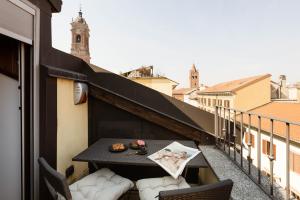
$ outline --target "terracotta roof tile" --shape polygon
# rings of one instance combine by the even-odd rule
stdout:
[[[251,110],[250,112],[251,112],[266,116],[274,117],[274,118],[286,120],[292,122],[300,123],[300,103],[277,102],[272,102],[265,105],[256,108]],[[276,121],[274,119],[274,134],[278,135],[284,138],[286,137],[286,127],[285,123]],[[300,142],[300,126],[292,125],[290,125],[290,136],[291,140],[298,142]],[[270,132],[270,120],[265,118],[262,118],[261,123],[261,129],[267,132]],[[252,117],[251,118],[251,125],[255,127],[258,127],[258,118],[254,116]],[[244,116],[244,120],[245,124],[248,124],[248,116]]]
[[[181,88],[173,90],[173,95],[181,95],[188,94],[196,90],[196,88]]]
[[[272,76],[269,74],[265,74],[263,75],[255,76],[231,81],[220,83],[206,89],[200,92],[200,94],[203,93],[217,93],[230,92],[234,92],[258,81],[259,81]]]

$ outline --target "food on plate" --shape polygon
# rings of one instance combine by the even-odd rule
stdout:
[[[121,143],[116,143],[112,145],[112,150],[117,151],[124,150],[125,149],[125,145]]]
[[[145,147],[146,145],[145,141],[143,140],[136,140],[130,143],[130,148],[135,149],[140,149],[141,147]]]
[[[138,146],[145,146],[145,141],[143,140],[137,140],[136,142]]]

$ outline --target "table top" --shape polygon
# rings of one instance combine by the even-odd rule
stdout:
[[[109,146],[115,143],[121,143],[125,144],[129,146],[129,143],[135,141],[135,139],[128,139],[106,138],[101,138],[87,149],[80,153],[71,160],[75,161],[92,162],[102,164],[121,164],[125,165],[148,166],[159,166],[155,163],[146,157],[160,150],[175,141],[173,140],[149,140],[145,139],[146,144],[147,146],[148,154],[144,155],[137,155],[133,154],[136,150],[129,149],[123,152],[113,153],[109,151]],[[202,153],[200,152],[197,156],[187,163],[186,167],[193,168],[202,168],[209,167]],[[178,142],[188,147],[197,148],[196,144],[192,141],[188,140],[175,140]]]

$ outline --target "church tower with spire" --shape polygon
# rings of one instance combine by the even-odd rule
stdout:
[[[88,25],[85,20],[82,16],[82,12],[80,7],[80,9],[78,15],[74,21],[72,18],[71,27],[72,39],[71,50],[71,54],[82,59],[88,63],[90,63],[90,58],[91,60],[89,49],[89,29]]]
[[[191,69],[190,70],[190,74],[189,78],[190,82],[190,88],[198,88],[199,86],[199,73],[195,66],[195,64],[193,64]]]

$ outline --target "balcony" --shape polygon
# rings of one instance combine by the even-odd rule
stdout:
[[[297,158],[297,154],[299,142],[299,135],[297,135],[300,124],[299,123],[260,114],[253,112],[246,112],[234,109],[217,106],[215,110],[215,124],[216,148],[224,153],[224,155],[242,171],[272,199],[293,199],[299,198],[299,175],[296,168],[295,161]]]
[[[117,79],[124,90],[115,92],[118,85],[105,85],[109,82],[94,84],[89,84],[88,113],[88,143],[84,148],[94,144],[97,140],[108,137],[119,138],[138,138],[160,140],[192,140],[199,144],[199,148],[208,162],[210,167],[206,169],[200,169],[190,175],[187,181],[193,187],[215,183],[229,178],[234,181],[232,193],[232,198],[237,199],[292,199],[296,194],[295,185],[290,184],[290,188],[287,193],[282,186],[283,178],[278,176],[268,165],[262,165],[264,161],[271,162],[272,149],[267,147],[265,154],[260,153],[261,165],[255,160],[253,155],[259,152],[252,149],[253,141],[250,136],[245,136],[250,124],[251,130],[253,125],[260,125],[255,123],[255,117],[263,122],[267,119],[269,123],[278,124],[274,121],[284,122],[288,126],[298,125],[294,123],[269,117],[222,107],[217,107],[214,115],[180,102],[157,92],[105,71],[96,74],[103,80],[109,80],[113,82]],[[152,169],[147,169],[147,174],[143,171],[147,168],[137,168],[127,165],[117,167],[107,166],[119,174],[134,181],[145,178],[161,177],[167,175]],[[71,80],[64,80],[58,77],[58,105],[66,100],[72,84]],[[144,101],[140,99],[146,99],[145,93],[135,92],[133,96],[125,90],[145,91],[155,96],[151,99],[161,103],[154,104],[148,100]],[[128,192],[129,199],[139,199],[138,191],[134,188]],[[62,74],[59,69],[47,68],[53,78],[58,74]],[[74,143],[68,144],[69,136],[59,142],[64,146],[74,146]],[[61,113],[68,113],[67,106],[62,106],[63,112],[57,112],[58,119],[62,119]],[[258,140],[255,135],[255,146],[259,147],[263,142]],[[64,173],[67,166],[63,167],[57,167],[60,172]],[[95,167],[89,164],[89,172],[95,171]],[[76,124],[72,123],[65,127],[66,131]],[[67,157],[68,163],[72,163],[72,157]],[[70,86],[61,88],[66,81]],[[80,176],[70,181],[70,183],[84,176]],[[268,131],[261,127],[261,131]],[[251,158],[247,157],[250,151]],[[166,105],[161,109],[160,105]],[[60,120],[57,124],[60,128]],[[66,160],[60,160],[63,164]],[[281,183],[276,182],[281,179]],[[269,146],[271,147],[271,139]]]
[[[231,195],[233,199],[292,199],[299,195],[299,158],[297,152],[299,148],[299,124],[292,122],[254,113],[219,107],[212,113],[199,109],[150,89],[104,69],[93,66],[76,57],[52,48],[51,28],[51,17],[53,12],[60,12],[62,2],[59,0],[5,1],[0,2],[4,14],[8,14],[10,20],[1,17],[4,26],[0,26],[1,54],[0,78],[1,92],[0,112],[1,118],[1,173],[2,177],[0,191],[2,199],[50,199],[50,194],[40,172],[38,158],[43,157],[55,171],[63,175],[62,179],[67,178],[68,184],[72,184],[97,170],[100,166],[88,162],[82,163],[72,160],[76,155],[95,144],[101,138],[117,138],[128,139],[141,138],[147,140],[169,140],[173,141],[186,140],[193,141],[201,151],[208,164],[208,168],[195,168],[187,173],[186,179],[192,188],[221,182],[225,179],[232,179],[234,183]],[[152,168],[124,165],[122,166],[107,166],[124,177],[134,181],[145,178],[161,177],[167,175],[158,165]],[[84,84],[89,89],[86,101],[80,104],[74,104],[74,87],[77,83]],[[134,187],[126,193],[128,199],[139,199],[138,188]]]
[[[279,168],[290,169],[290,156],[286,158],[285,162],[279,162],[281,154],[276,154],[273,145],[278,145],[278,142],[273,128],[279,126],[278,122],[284,123],[286,130],[285,150],[284,155],[290,155],[290,143],[294,144],[293,138],[290,138],[290,127],[299,126],[299,124],[292,122],[261,115],[255,113],[240,111],[228,108],[220,107],[216,107],[215,118],[215,144],[200,143],[198,146],[210,166],[207,168],[201,168],[195,173],[189,174],[189,178],[186,179],[193,188],[219,182],[222,180],[229,179],[233,180],[234,184],[231,196],[234,199],[296,199],[297,191],[296,177],[291,177],[291,170],[286,170],[286,177],[279,175]],[[148,177],[159,177],[164,176],[155,168],[133,167],[129,165],[117,166],[112,167],[107,165],[119,174],[132,180],[136,180]],[[262,125],[266,121],[270,123],[270,132],[269,139],[270,143],[263,144],[265,137],[262,132],[265,131]],[[123,198],[126,199],[139,199],[139,194],[137,188],[130,189]],[[246,134],[253,133],[253,127],[256,131],[255,140]],[[90,172],[93,172],[99,166],[91,165]],[[253,149],[265,145],[267,146],[265,152],[261,149]],[[274,166],[278,167],[274,171]],[[266,158],[269,163],[266,164]],[[279,145],[277,151],[279,150]]]

